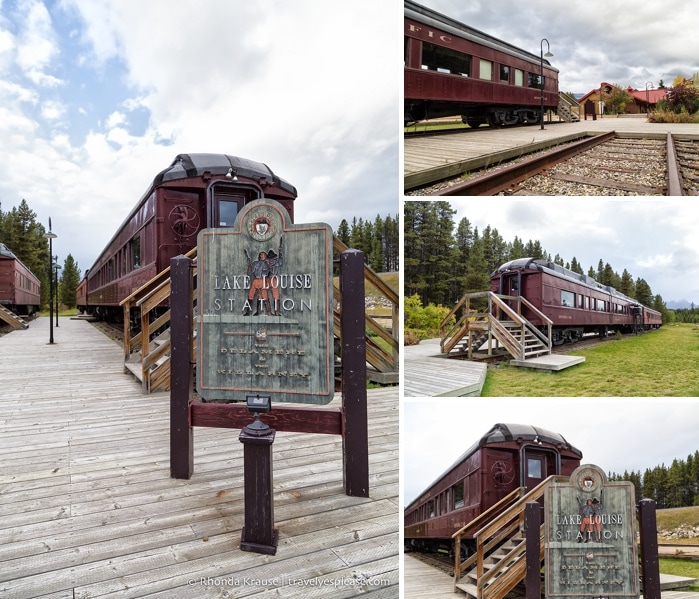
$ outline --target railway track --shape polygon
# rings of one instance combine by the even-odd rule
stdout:
[[[699,144],[691,141],[681,142],[668,135],[666,139],[622,138],[611,132],[590,137],[523,160],[516,164],[506,166],[478,175],[467,181],[456,181],[433,191],[428,195],[609,195],[633,195],[650,196],[673,195],[696,195],[699,182]]]

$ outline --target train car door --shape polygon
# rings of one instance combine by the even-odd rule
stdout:
[[[233,227],[238,214],[245,204],[260,198],[261,194],[257,190],[242,184],[238,186],[228,185],[217,185],[213,191],[213,199],[210,214],[210,227],[214,228],[225,227]]]
[[[548,477],[559,473],[559,467],[556,452],[544,450],[535,446],[524,446],[522,453],[522,483],[527,491],[531,491]]]

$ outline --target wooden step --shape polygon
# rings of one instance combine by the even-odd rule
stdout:
[[[0,304],[0,319],[16,329],[27,329],[28,325],[23,319],[4,306]]]

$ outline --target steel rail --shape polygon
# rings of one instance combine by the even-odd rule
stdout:
[[[668,131],[667,136],[667,165],[668,183],[667,196],[680,196],[684,195],[684,185],[673,136]]]
[[[603,133],[571,144],[563,148],[549,152],[541,156],[529,158],[515,165],[508,166],[478,178],[429,194],[433,196],[461,196],[494,195],[505,190],[553,165],[563,161],[570,157],[614,138],[617,133],[613,132]]]

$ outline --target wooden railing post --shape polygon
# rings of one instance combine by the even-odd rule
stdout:
[[[345,493],[350,496],[369,497],[368,431],[367,418],[365,308],[364,261],[364,253],[358,250],[349,249],[340,254],[341,328],[342,358],[342,393],[344,428],[343,444]]]
[[[541,595],[541,563],[540,559],[541,551],[540,535],[541,519],[541,506],[536,500],[526,503],[524,516],[526,535],[526,599],[540,599]]]
[[[191,352],[193,333],[193,311],[191,298],[193,285],[192,260],[184,256],[178,256],[171,259],[171,356],[170,417],[170,466],[172,478],[189,479],[193,472],[193,429],[190,422],[190,404],[192,400],[193,378],[193,367],[191,359]]]

